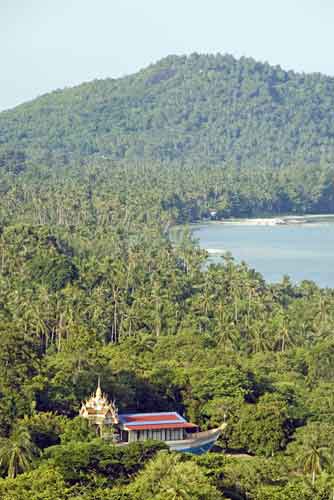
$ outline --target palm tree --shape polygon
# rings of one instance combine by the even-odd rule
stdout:
[[[305,449],[302,455],[301,460],[302,467],[305,474],[310,473],[312,478],[312,485],[314,486],[316,475],[321,473],[323,466],[328,460],[328,447],[320,447],[315,444],[311,444],[308,448]]]
[[[20,473],[30,470],[35,457],[39,454],[39,451],[32,441],[28,430],[23,427],[17,427],[13,432],[9,438],[2,438],[0,441],[0,464],[7,472],[7,478],[15,478]]]
[[[290,334],[286,319],[280,310],[273,318],[272,323],[272,327],[274,331],[273,338],[273,348],[283,353],[288,345],[293,345],[293,340]]]
[[[224,354],[228,349],[232,350],[236,349],[238,340],[240,335],[238,330],[233,323],[229,323],[220,328],[222,329],[217,329],[218,341],[218,346],[222,346]]]
[[[260,320],[254,320],[250,326],[249,331],[250,338],[249,343],[251,347],[253,353],[264,352],[268,351],[270,346],[269,340],[266,334],[266,323]]]
[[[170,476],[176,464],[180,462],[180,457],[175,454],[170,454],[163,450],[158,453],[153,460],[150,461],[146,466],[144,470],[139,473],[136,480],[133,484],[134,492],[141,498],[153,498],[159,491],[161,482],[166,476]]]

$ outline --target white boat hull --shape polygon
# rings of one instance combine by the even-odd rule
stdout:
[[[226,426],[224,423],[221,427],[208,431],[195,433],[192,437],[184,440],[170,441],[166,441],[167,446],[173,451],[185,452],[189,453],[198,454],[198,455],[209,451],[216,442],[220,436],[222,432]]]

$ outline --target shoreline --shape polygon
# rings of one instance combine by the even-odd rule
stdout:
[[[212,224],[235,225],[260,226],[281,226],[294,225],[309,224],[317,222],[326,222],[326,219],[333,219],[334,223],[334,214],[311,214],[309,215],[290,215],[277,217],[247,218],[235,218],[216,220],[204,220],[194,224],[208,223]]]

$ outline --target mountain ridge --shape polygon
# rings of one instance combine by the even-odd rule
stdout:
[[[26,162],[42,159],[53,164],[97,155],[116,160],[139,160],[225,164],[252,167],[256,165],[278,167],[296,163],[317,164],[321,162],[331,162],[334,158],[334,78],[317,73],[307,74],[284,70],[280,67],[258,62],[251,58],[236,59],[229,55],[205,55],[193,54],[189,56],[169,56],[131,75],[116,79],[93,80],[74,87],[54,91],[0,113],[0,165],[15,163],[12,157],[19,152],[24,158],[22,169]]]

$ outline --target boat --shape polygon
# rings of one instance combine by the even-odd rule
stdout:
[[[225,428],[227,424],[225,423],[220,426],[220,427],[206,431],[194,433],[192,437],[190,438],[178,441],[167,441],[166,443],[171,451],[175,451],[195,454],[198,455],[208,452],[215,444],[218,439]]]
[[[128,443],[138,441],[144,441],[150,439],[164,441],[171,451],[177,451],[200,454],[210,450],[220,436],[227,424],[223,424],[217,428],[201,432],[196,424],[189,422],[177,412],[157,412],[153,413],[123,414],[119,415],[118,429],[120,430],[119,443]]]
[[[210,450],[216,442],[226,427],[226,422],[217,428],[206,431],[200,431],[198,426],[188,421],[177,412],[130,413],[120,414],[114,402],[110,402],[106,394],[103,394],[98,380],[98,386],[95,393],[89,399],[82,403],[79,415],[88,420],[89,424],[95,428],[97,435],[111,442],[117,446],[124,446],[138,441],[157,440],[165,442],[171,451],[201,454]]]

